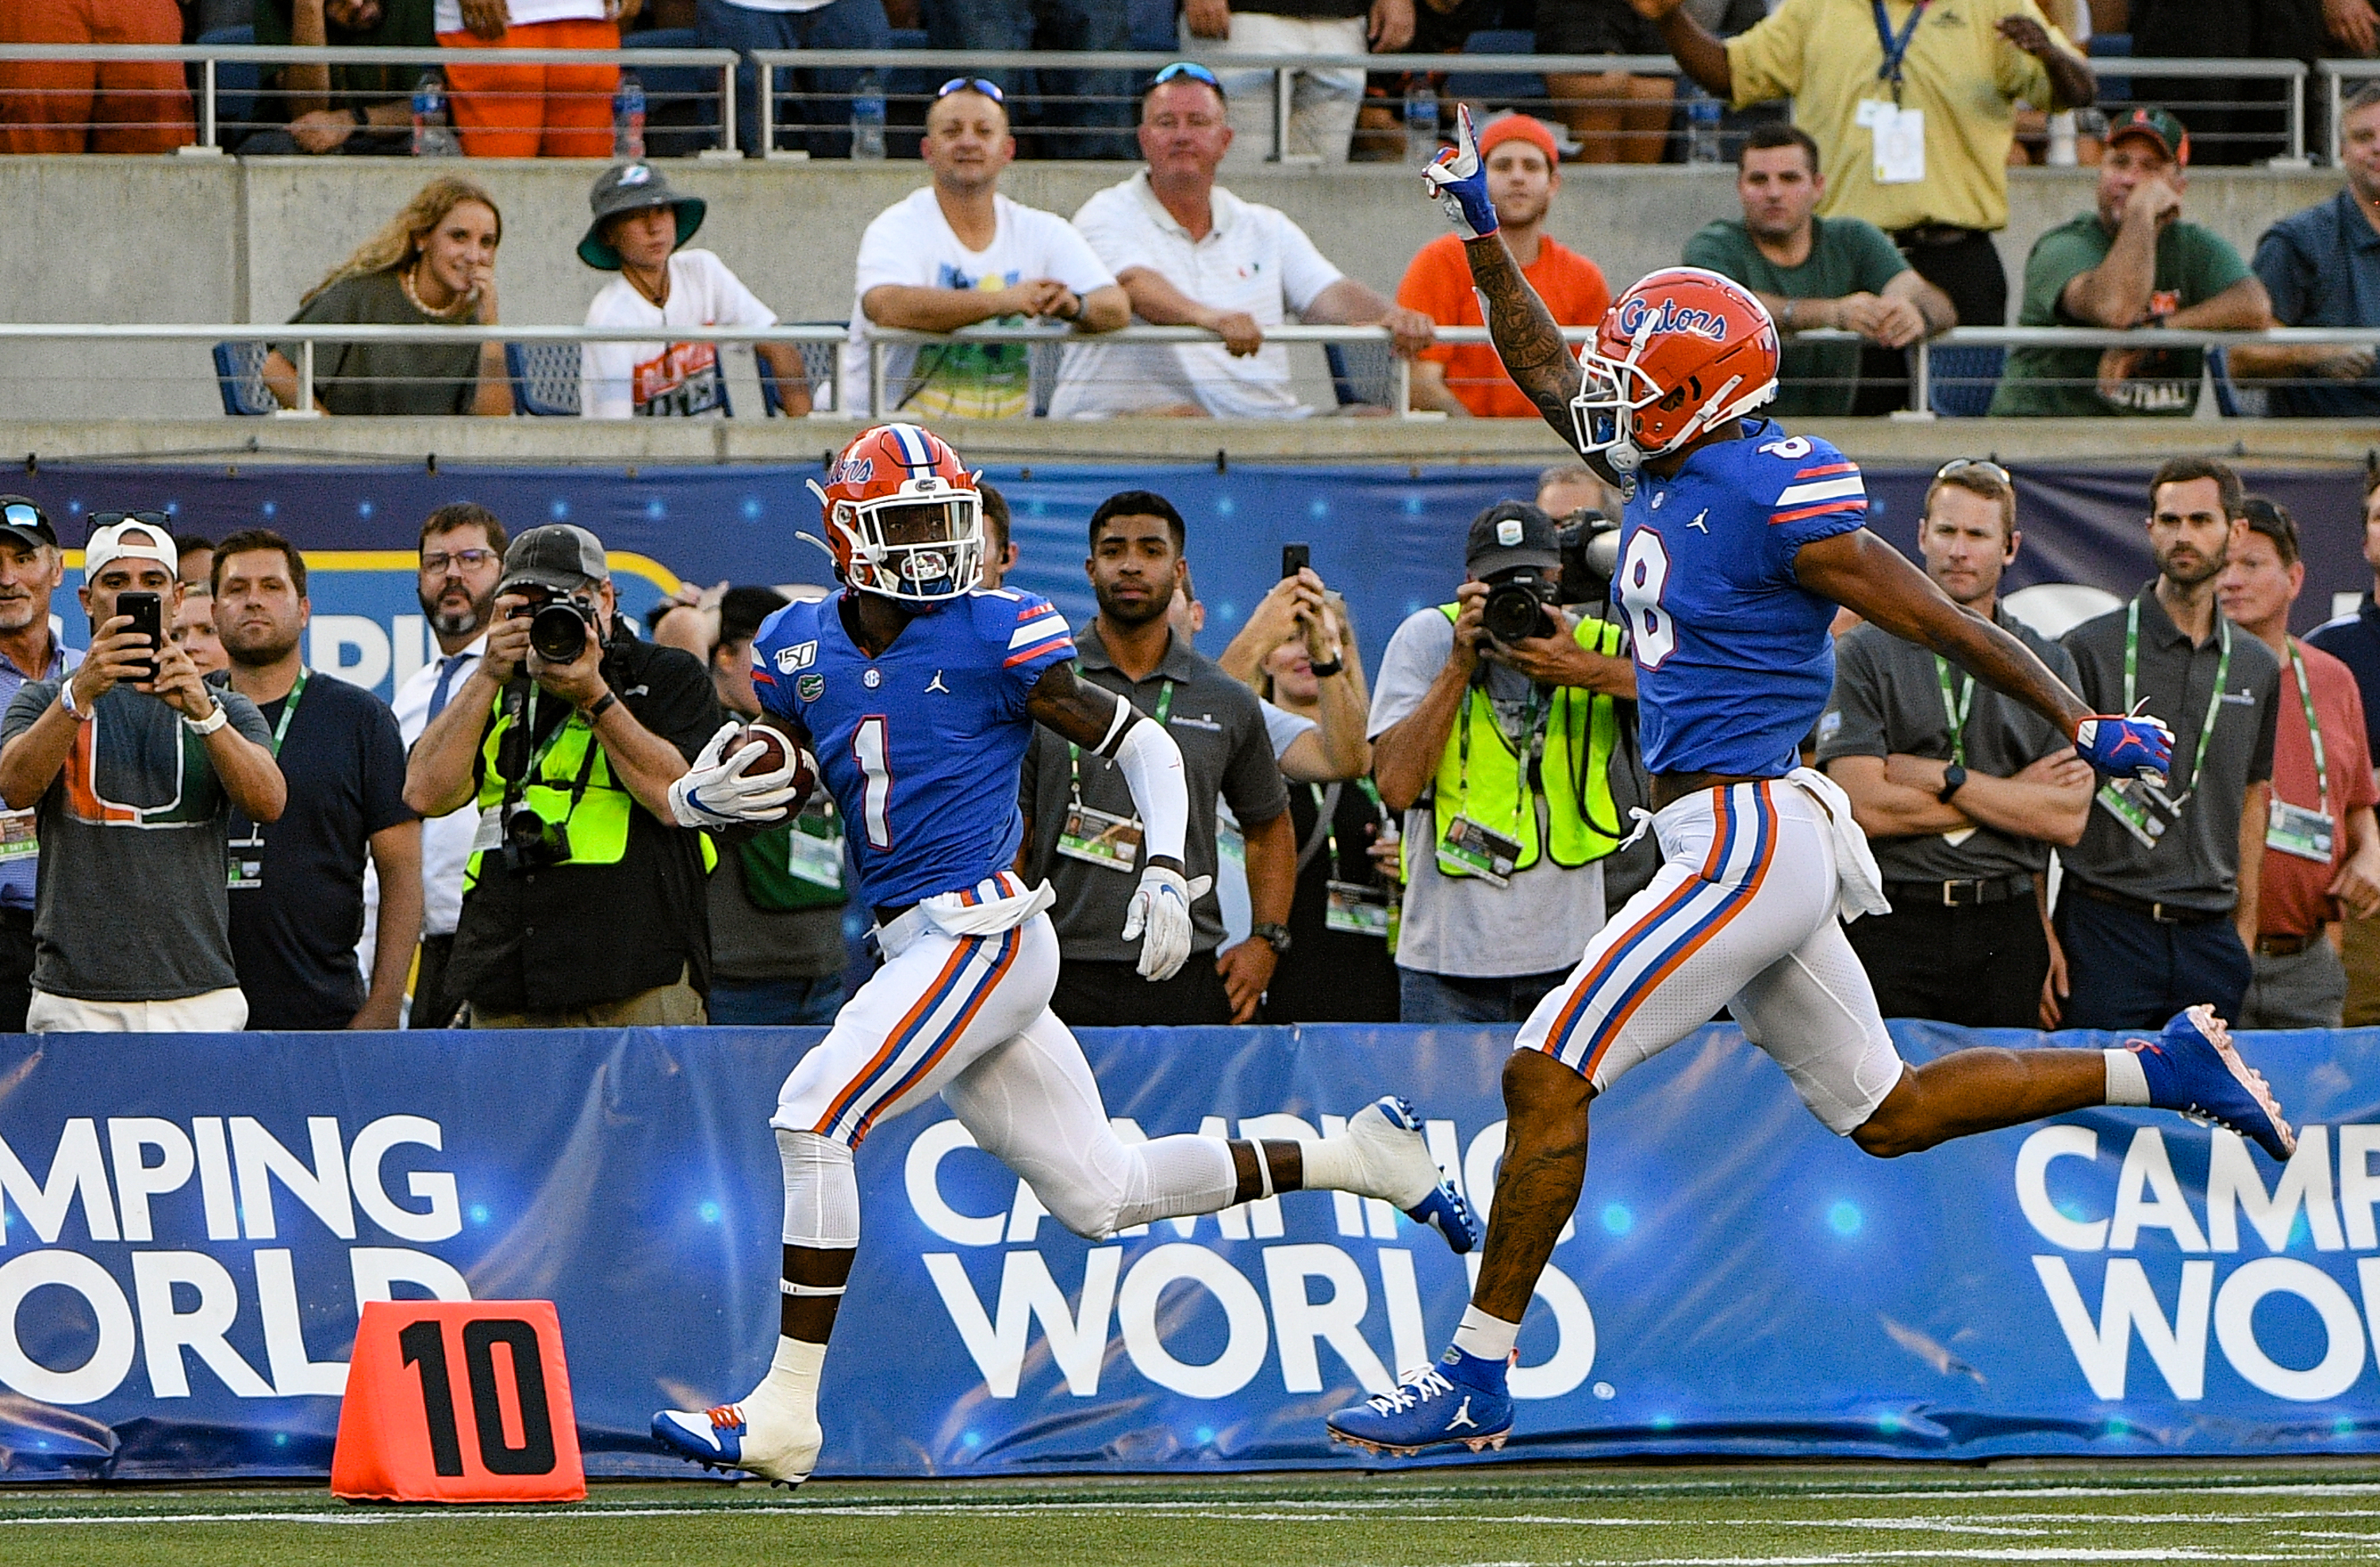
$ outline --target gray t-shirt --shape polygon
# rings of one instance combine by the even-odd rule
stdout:
[[[2180,817],[2150,849],[2143,846],[2096,800],[2080,844],[2060,853],[2066,873],[2128,896],[2207,911],[2228,911],[2237,904],[2238,839],[2247,786],[2271,778],[2280,662],[2265,644],[2216,613],[2216,634],[2193,648],[2156,600],[2153,582],[2141,590],[2136,695],[2175,735],[2168,794],[2187,790]],[[2070,629],[2061,640],[2077,663],[2078,692],[2098,713],[2124,712],[2127,609],[2120,608]],[[2204,726],[2227,628],[2232,651],[2202,776],[2193,776],[2193,761]]]
[[[1565,970],[1575,965],[1605,917],[1602,861],[1566,869],[1544,856],[1500,890],[1477,878],[1442,878],[1435,864],[1436,830],[1429,790],[1404,815],[1406,881],[1396,963],[1419,972],[1470,978],[1503,978]],[[1453,650],[1453,623],[1435,607],[1411,614],[1393,635],[1374,684],[1367,732],[1373,740],[1416,710]],[[1509,733],[1529,703],[1531,682],[1501,665],[1488,665],[1488,692]],[[1547,807],[1541,795],[1536,798],[1540,843],[1550,832]]]
[[[2071,745],[2046,719],[1953,666],[1949,673],[1952,695],[1947,706],[1935,653],[1871,625],[1861,625],[1837,641],[1835,686],[1818,725],[1816,756],[1821,768],[1837,758],[1912,755],[1946,760],[1953,757],[1950,713],[1963,705],[1963,764],[1972,771],[2002,779]],[[1941,881],[2046,874],[2049,844],[1980,825],[1955,847],[1941,833],[1875,839],[1871,844],[1881,872],[1888,881]],[[2070,688],[2078,680],[2071,656],[1996,606],[1995,624],[2022,641]]]
[[[1190,878],[1217,875],[1217,807],[1219,796],[1247,830],[1264,826],[1287,812],[1287,797],[1259,701],[1251,690],[1176,638],[1156,671],[1139,683],[1129,682],[1108,656],[1094,623],[1076,633],[1080,678],[1123,696],[1150,718],[1165,707],[1167,730],[1183,753],[1190,816],[1184,858]],[[1022,770],[1021,800],[1031,820],[1026,873],[1028,882],[1048,879],[1057,896],[1052,915],[1065,960],[1117,963],[1138,958],[1140,943],[1121,939],[1127,906],[1140,879],[1057,854],[1055,846],[1072,802],[1076,768],[1066,740],[1038,725]],[[1078,758],[1081,800],[1093,809],[1129,819],[1136,814],[1128,786],[1113,762],[1087,751]],[[1220,902],[1211,891],[1193,904],[1193,954],[1213,952],[1225,934]]]
[[[42,853],[36,901],[34,990],[76,1000],[113,1002],[178,1000],[237,985],[229,933],[225,850],[230,805],[199,736],[189,734],[176,710],[156,698],[118,686],[99,699],[92,723],[80,726],[67,761],[38,802],[36,824]],[[60,679],[26,684],[10,703],[0,725],[0,747],[28,730],[57,698]],[[253,702],[234,691],[216,692],[240,734],[262,747],[271,735]]]

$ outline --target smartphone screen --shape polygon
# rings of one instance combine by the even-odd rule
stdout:
[[[1283,579],[1293,577],[1310,566],[1310,547],[1307,543],[1294,542],[1283,545],[1281,576]]]
[[[154,592],[134,590],[119,593],[115,602],[116,613],[130,617],[133,623],[130,630],[150,638],[150,653],[144,673],[137,673],[133,677],[136,682],[153,682],[157,674],[157,654],[164,647],[164,635],[161,596]]]

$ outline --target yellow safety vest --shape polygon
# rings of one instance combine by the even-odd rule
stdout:
[[[559,866],[617,865],[625,856],[635,799],[625,786],[613,779],[606,756],[586,717],[574,710],[537,759],[522,793],[523,803],[535,808],[545,820],[565,824],[571,853]],[[483,766],[477,804],[481,813],[502,806],[507,787],[498,770],[498,751],[510,723],[501,696],[482,746]],[[467,867],[466,892],[478,883],[483,851],[474,850]],[[707,834],[704,839],[706,871],[715,860]]]
[[[1556,688],[1544,715],[1544,745],[1537,780],[1548,806],[1550,858],[1560,868],[1581,867],[1614,851],[1622,834],[1609,784],[1609,766],[1619,733],[1613,697],[1567,686]],[[1540,856],[1537,812],[1529,807],[1520,756],[1503,733],[1483,687],[1470,686],[1438,767],[1433,793],[1435,842],[1444,843],[1458,815],[1520,843],[1515,870],[1535,866]],[[1573,633],[1580,647],[1617,657],[1621,636],[1618,625],[1584,619]],[[1472,873],[1439,858],[1440,875],[1466,876]],[[1459,616],[1459,603],[1438,606],[1451,622]],[[1535,736],[1525,736],[1521,745],[1532,748]]]

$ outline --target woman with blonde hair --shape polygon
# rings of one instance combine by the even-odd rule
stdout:
[[[428,184],[389,222],[304,297],[292,324],[496,325],[495,259],[503,223],[493,200],[480,186],[463,178],[446,176]],[[315,348],[315,411],[341,415],[507,415],[512,406],[501,345],[496,343],[321,343]],[[298,343],[275,344],[263,370],[264,382],[285,408],[298,404]]]

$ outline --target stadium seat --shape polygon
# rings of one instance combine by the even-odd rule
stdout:
[[[1327,343],[1324,347],[1337,401],[1341,407],[1368,406],[1394,408],[1394,353],[1390,344],[1367,343]]]
[[[580,347],[575,344],[506,344],[504,352],[516,414],[535,417],[577,417],[581,412]]]
[[[2127,33],[2095,34],[2087,43],[2087,54],[2095,60],[2130,58],[2132,55],[2131,35]],[[2103,70],[2098,73],[2099,89],[2096,102],[2102,105],[2129,103],[2132,96],[2131,79],[2127,76],[2110,76]]]
[[[835,400],[836,346],[823,342],[804,342],[797,344],[805,376],[808,383],[814,408],[823,410],[832,407]],[[754,355],[766,418],[786,417],[779,379],[766,359]],[[829,325],[847,328],[847,322],[799,322],[804,325]]]
[[[1543,100],[1548,96],[1542,74],[1455,71],[1448,75],[1442,94],[1447,99],[1470,101],[1497,106]],[[1534,33],[1522,30],[1482,30],[1468,34],[1461,53],[1475,55],[1528,55],[1535,52]]]
[[[658,158],[689,157],[719,144],[719,83],[717,72],[706,67],[634,66],[647,97],[646,145],[647,156]],[[699,34],[694,29],[656,29],[623,35],[622,47],[627,50],[699,48]]]
[[[232,150],[257,126],[257,104],[264,68],[249,62],[219,62],[216,67],[217,145]],[[217,29],[200,34],[195,42],[201,46],[251,46],[256,43],[253,26]],[[192,93],[201,90],[200,67],[190,67]]]
[[[271,346],[261,341],[228,342],[217,342],[212,350],[225,412],[235,417],[266,416],[277,411],[280,405],[264,384],[261,372]]]
[[[1929,349],[1928,407],[1937,416],[1949,418],[1981,418],[1986,415],[2003,369],[2006,348],[1996,346],[1938,346]]]
[[[2228,372],[2228,349],[2217,347],[2209,350],[2207,358],[2218,412],[2225,418],[2263,419],[2269,414],[2269,394],[2265,388],[2256,385],[2241,386],[2235,383]]]

